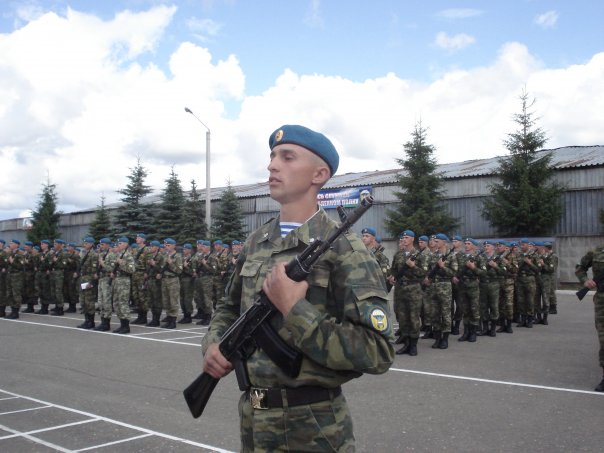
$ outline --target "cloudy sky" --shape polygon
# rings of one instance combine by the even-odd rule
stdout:
[[[80,0],[1,0],[0,9],[0,220],[25,216],[36,206],[44,182],[56,183],[60,209],[66,212],[97,207],[103,195],[108,203],[120,200],[116,190],[125,186],[138,157],[150,173],[147,182],[160,194],[172,166],[187,190],[193,178],[201,189],[205,187],[205,127],[183,109],[187,106],[211,129],[211,183],[213,187],[261,182],[267,179],[268,137],[279,125],[297,123],[322,131],[332,139],[341,153],[340,173],[394,168],[416,122],[422,120],[441,163],[504,155],[503,139],[517,127],[510,118],[520,109],[519,96],[524,88],[537,101],[533,109],[549,138],[548,147],[604,144],[604,2],[589,0],[493,0],[489,1],[415,0],[283,0],[106,0],[99,2]]]

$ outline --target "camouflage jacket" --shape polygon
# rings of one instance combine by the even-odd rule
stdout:
[[[113,254],[111,261],[113,266],[110,268],[110,272],[114,273],[113,277],[130,277],[134,273],[135,269],[135,258],[130,248],[118,253]],[[122,260],[122,264],[118,264],[118,260]]]
[[[448,252],[444,254],[437,252],[433,254],[433,264],[431,269],[429,273],[433,280],[438,281],[450,281],[451,278],[457,274],[458,270],[458,262],[457,258],[453,252]],[[444,265],[442,268],[438,265],[438,261],[442,258],[440,257],[444,258]]]
[[[149,260],[153,255],[149,250],[146,244],[144,246],[136,250],[133,254],[135,262],[135,272],[139,274],[144,274],[147,270],[148,264],[147,264]]]
[[[83,249],[80,252],[80,256],[79,273],[82,283],[90,282],[90,281],[94,280],[98,270],[98,255],[94,249],[90,249],[90,251]]]
[[[390,261],[383,252],[383,249],[380,247],[370,251],[372,255],[378,263],[382,272],[384,280],[385,282],[390,272]]]
[[[55,254],[49,250],[44,253],[45,252],[40,253],[40,255],[38,263],[38,270],[42,272],[46,272],[51,270],[53,266],[53,263],[52,258]]]
[[[587,273],[589,268],[591,267],[593,276],[592,278],[596,278],[600,273],[604,272],[604,245],[589,251],[581,258],[580,262],[576,265],[575,274],[581,283],[584,284],[589,278]],[[604,281],[597,282],[598,284],[598,292],[604,292]]]
[[[17,251],[14,253],[10,254],[7,263],[7,271],[11,273],[24,272],[25,260],[26,260],[25,256]]]
[[[458,277],[460,281],[466,285],[471,282],[476,280],[486,272],[486,263],[482,253],[475,252],[473,253],[458,254],[458,260],[459,268],[457,277]],[[472,269],[467,266],[467,262],[474,262],[476,268]]]
[[[558,264],[558,257],[552,252],[547,252],[540,257],[543,261],[543,265],[541,267],[541,274],[551,276],[556,272]]]
[[[161,254],[162,258],[161,261],[161,269],[162,277],[169,277],[180,276],[183,271],[183,259],[180,253],[175,252],[171,255],[165,254]],[[167,262],[170,258],[171,262]]]
[[[278,311],[270,322],[283,340],[303,353],[304,357],[299,377],[291,378],[284,374],[261,349],[256,349],[247,361],[251,385],[269,387],[316,385],[331,388],[366,373],[378,374],[386,372],[393,361],[393,349],[389,342],[392,335],[385,290],[381,282],[382,276],[376,261],[356,234],[347,233],[338,239],[313,267],[308,279],[309,287],[306,298],[298,301],[285,319]],[[219,300],[208,332],[202,342],[204,354],[209,345],[217,342],[224,332],[258,297],[267,274],[276,263],[289,261],[304,250],[313,238],[329,237],[339,226],[321,209],[318,213],[298,228],[281,238],[279,218],[273,219],[254,232],[246,241],[226,291],[227,297]]]
[[[501,258],[501,256],[495,253],[490,257],[485,254],[482,255],[484,259],[486,271],[481,275],[481,282],[486,283],[496,280],[502,280],[504,277],[506,272],[506,268]],[[496,265],[495,267],[488,264],[492,260]]]
[[[407,281],[411,280],[419,282],[426,276],[428,270],[429,264],[428,256],[413,248],[410,252],[400,251],[400,250],[394,255],[390,272],[397,280],[397,282]],[[416,265],[412,268],[407,266],[406,262],[409,258],[413,259]]]
[[[60,251],[54,251],[51,258],[51,269],[54,271],[62,271],[67,268],[68,264],[68,255],[65,250],[61,249]]]
[[[7,260],[8,256],[7,252],[5,248],[4,247],[1,251],[0,249],[0,272],[4,271],[4,273],[6,272],[7,264]]]
[[[538,256],[534,251],[527,253],[522,253],[518,256],[518,260],[519,266],[518,274],[522,276],[535,276],[540,273],[540,268],[537,263]],[[525,258],[529,258],[529,263],[525,262]]]

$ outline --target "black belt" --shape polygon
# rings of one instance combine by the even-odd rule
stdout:
[[[333,399],[340,395],[342,391],[340,386],[330,389],[324,387],[314,386],[304,386],[296,388],[265,388],[251,387],[249,391],[249,396],[251,404],[254,409],[261,409],[282,408],[285,400],[287,405],[292,407],[311,404]]]
[[[410,280],[399,280],[399,282],[402,286],[403,285],[420,284],[422,280],[412,279],[414,280],[408,279]]]

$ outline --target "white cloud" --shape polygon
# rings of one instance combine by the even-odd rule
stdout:
[[[460,50],[474,43],[476,39],[472,36],[468,35],[464,33],[458,34],[451,36],[444,32],[438,32],[435,38],[434,44],[438,47],[447,50],[451,51],[455,51]]]
[[[123,187],[138,156],[149,171],[148,183],[159,194],[172,165],[187,190],[192,177],[205,188],[205,128],[183,110],[187,106],[211,128],[212,186],[248,184],[267,180],[268,134],[284,123],[299,123],[320,130],[333,139],[342,156],[339,173],[395,168],[416,121],[421,118],[441,163],[503,155],[502,139],[516,127],[511,118],[520,108],[518,97],[524,87],[537,99],[536,113],[550,137],[549,146],[604,144],[604,52],[584,64],[554,69],[547,68],[521,43],[504,44],[492,62],[482,67],[447,71],[428,84],[403,79],[391,73],[359,83],[341,77],[304,74],[285,69],[270,88],[259,96],[245,96],[245,74],[235,56],[215,62],[207,49],[189,42],[181,43],[172,53],[167,71],[152,64],[144,66],[136,63],[133,56],[153,52],[173,15],[171,8],[154,8],[142,16],[129,12],[106,22],[89,15],[71,12],[63,16],[44,14],[13,33],[0,35],[0,155],[3,176],[0,180],[0,219],[13,217],[35,206],[47,174],[56,185],[62,210],[95,208],[104,194],[107,203],[118,201],[117,189]],[[224,110],[227,103],[240,103],[240,116],[229,120]],[[124,29],[135,29],[145,40],[136,39]]]
[[[223,27],[223,25],[212,20],[207,18],[203,19],[193,18],[189,18],[186,23],[189,29],[201,42],[205,42],[214,37],[217,36]]]
[[[438,16],[448,19],[462,19],[479,16],[483,14],[482,10],[467,8],[452,8],[448,9],[442,10],[437,13]]]
[[[304,23],[309,26],[313,28],[323,28],[324,22],[321,12],[321,0],[311,0],[306,14],[304,19]]]
[[[535,18],[534,22],[539,26],[544,29],[551,28],[555,26],[557,22],[559,17],[559,13],[555,10],[551,10],[537,16]]]

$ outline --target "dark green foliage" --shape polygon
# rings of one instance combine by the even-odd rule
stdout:
[[[116,234],[121,236],[125,235],[133,241],[137,234],[141,232],[149,233],[148,229],[152,219],[148,205],[142,205],[141,200],[152,192],[151,187],[145,184],[145,179],[148,174],[147,170],[143,167],[138,157],[136,166],[131,169],[131,173],[128,177],[129,181],[126,188],[116,191],[124,196],[121,200],[125,206],[118,208],[115,220],[115,230]]]
[[[179,243],[183,243],[184,236],[182,226],[182,220],[185,203],[185,198],[180,181],[172,166],[169,178],[165,180],[166,185],[160,197],[160,201],[157,212],[155,216],[154,228],[156,232],[156,236],[161,240],[169,237],[174,239]]]
[[[554,170],[551,164],[552,153],[537,151],[544,146],[547,140],[545,132],[541,128],[535,127],[536,121],[529,110],[534,104],[534,99],[529,105],[527,92],[521,94],[522,112],[514,115],[514,120],[519,126],[518,131],[510,134],[503,144],[510,152],[510,156],[499,159],[499,167],[497,171],[500,181],[489,186],[492,195],[483,202],[482,216],[503,235],[512,236],[541,236],[551,233],[563,213],[562,196],[564,188],[553,180]]]
[[[105,206],[105,198],[103,195],[101,198],[101,204],[95,212],[95,216],[94,220],[90,223],[89,228],[87,235],[92,236],[97,243],[101,238],[107,237],[111,237],[113,232],[112,226],[111,219],[107,210]]]
[[[214,215],[212,220],[211,233],[213,239],[220,239],[226,242],[230,243],[234,240],[244,241],[246,234],[244,228],[243,217],[240,205],[235,192],[229,183],[226,190],[223,192],[220,204]]]
[[[401,190],[394,192],[399,201],[395,210],[387,210],[387,218],[384,224],[392,237],[397,237],[404,229],[412,229],[417,235],[424,234],[433,234],[441,232],[447,234],[451,233],[457,226],[457,220],[450,215],[445,206],[443,188],[444,181],[441,174],[436,173],[437,164],[433,155],[436,149],[431,145],[427,144],[426,137],[426,131],[419,122],[415,127],[411,135],[413,139],[403,145],[407,159],[396,159],[397,163],[404,169],[397,178]]]
[[[59,238],[60,233],[59,228],[59,220],[61,213],[57,211],[57,205],[58,197],[56,193],[56,186],[47,181],[43,188],[36,210],[32,210],[32,228],[27,231],[27,239],[37,244],[44,239],[53,240]]]
[[[205,210],[195,183],[195,180],[192,180],[188,199],[186,199],[182,215],[182,229],[181,233],[183,237],[183,242],[189,242],[194,244],[197,239],[206,238],[207,232],[207,227],[205,223]]]

